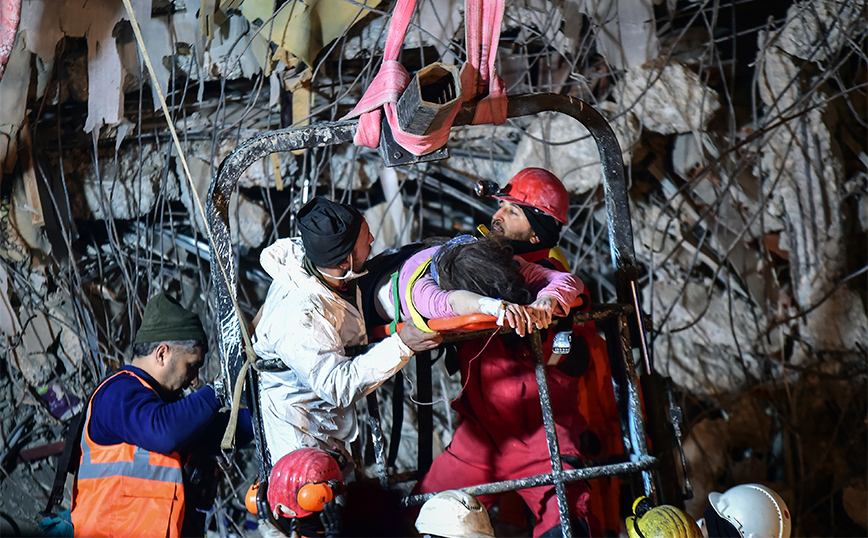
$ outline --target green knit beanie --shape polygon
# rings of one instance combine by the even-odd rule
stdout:
[[[164,293],[159,293],[150,299],[145,309],[141,326],[136,335],[134,344],[191,340],[207,343],[208,339],[202,324],[198,315],[185,309],[177,300]]]

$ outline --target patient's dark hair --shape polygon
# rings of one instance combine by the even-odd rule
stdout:
[[[466,290],[490,297],[499,298],[515,304],[528,304],[534,301],[534,296],[528,288],[520,269],[520,263],[513,258],[513,249],[509,245],[493,239],[482,239],[475,242],[456,246],[443,254],[437,261],[438,285],[445,290]]]

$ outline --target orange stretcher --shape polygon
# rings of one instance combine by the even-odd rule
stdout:
[[[477,313],[459,316],[432,319],[427,321],[427,325],[432,331],[446,333],[461,333],[466,332],[492,330],[501,326],[497,325],[495,316]],[[383,325],[369,329],[368,333],[371,341],[381,340],[393,334],[390,325]],[[573,309],[585,310],[588,302],[584,296],[580,294],[569,307]],[[399,332],[405,323],[403,322],[397,324],[394,332]]]

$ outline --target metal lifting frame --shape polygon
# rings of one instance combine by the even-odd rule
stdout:
[[[640,307],[630,214],[620,147],[610,126],[599,112],[583,101],[560,94],[536,94],[508,98],[508,118],[553,111],[569,115],[584,125],[595,139],[601,156],[610,248],[615,273],[618,305],[599,305],[589,313],[572,313],[573,321],[607,320],[606,333],[613,376],[613,387],[618,405],[627,462],[565,471],[562,464],[549,394],[540,334],[536,330],[528,336],[535,359],[535,368],[552,467],[551,474],[461,488],[473,495],[490,494],[531,487],[554,485],[565,538],[573,537],[565,483],[610,475],[641,472],[644,494],[657,498],[651,471],[658,461],[648,453],[645,425],[633,357],[635,348],[649,373],[653,371],[645,340],[644,317]],[[217,341],[222,360],[222,373],[228,379],[235,380],[243,362],[240,322],[232,300],[237,296],[237,271],[229,231],[229,200],[240,176],[251,164],[272,153],[352,143],[358,120],[349,120],[267,132],[243,142],[223,160],[211,185],[206,209],[213,236],[211,271],[217,309],[218,330]],[[253,397],[248,398],[260,460],[260,479],[267,479],[268,461],[261,432],[256,371],[251,367],[248,386]],[[383,485],[389,485],[375,393],[368,399],[380,480]],[[471,124],[476,105],[463,105],[453,124],[457,126]],[[409,496],[404,505],[420,504],[433,494]],[[465,340],[475,335],[466,333],[449,340]]]

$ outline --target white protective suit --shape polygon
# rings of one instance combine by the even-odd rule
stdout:
[[[280,239],[262,252],[260,259],[263,269],[273,278],[254,337],[253,349],[262,359],[279,359],[289,367],[289,371],[260,373],[261,411],[265,438],[273,464],[290,451],[303,447],[330,449],[338,448],[348,455],[346,445],[356,438],[358,431],[355,402],[369,394],[407,364],[413,352],[396,333],[379,343],[366,353],[351,359],[344,354],[345,347],[367,344],[364,320],[357,305],[361,303],[361,292],[357,291],[356,304],[350,304],[318,279],[308,274],[303,266],[304,249],[300,238]]]

